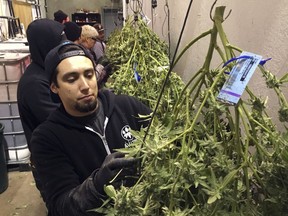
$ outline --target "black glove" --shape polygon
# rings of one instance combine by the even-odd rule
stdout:
[[[137,165],[139,160],[134,158],[125,158],[125,153],[115,152],[105,157],[104,161],[94,178],[94,182],[95,186],[96,189],[99,193],[104,194],[104,186],[109,184],[113,185],[116,189],[120,187],[121,185],[128,186],[132,186],[134,182],[135,184],[135,178],[137,181],[137,177],[135,177],[134,181],[131,181],[131,177],[133,180],[133,176],[136,176],[137,172]],[[119,173],[120,169],[122,171]],[[118,176],[115,178],[116,174]]]

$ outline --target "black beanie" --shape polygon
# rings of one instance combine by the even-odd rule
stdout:
[[[54,20],[59,22],[62,23],[62,21],[66,19],[66,18],[69,16],[62,11],[63,10],[59,10],[55,12],[54,15]]]
[[[51,84],[52,78],[59,63],[63,60],[70,57],[75,56],[85,56],[90,59],[93,64],[94,70],[95,68],[95,64],[93,60],[91,55],[87,49],[80,45],[79,45],[67,40],[68,41],[63,41],[62,43],[51,50],[47,55],[45,59],[45,71],[48,76],[49,76],[49,81]],[[59,51],[67,45],[74,46],[75,48],[75,50],[65,52],[62,54],[59,53]]]
[[[83,29],[74,22],[68,22],[64,23],[65,26],[64,31],[66,35],[67,39],[73,42],[80,38],[82,30]]]

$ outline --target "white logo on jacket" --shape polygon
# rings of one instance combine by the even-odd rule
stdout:
[[[134,137],[133,137],[130,131],[131,129],[129,125],[125,125],[121,130],[121,136],[124,137],[122,138],[128,142],[129,143],[125,143],[125,147],[128,147],[131,142],[136,138]]]

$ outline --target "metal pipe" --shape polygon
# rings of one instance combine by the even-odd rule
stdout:
[[[129,0],[122,0],[123,14],[123,25],[124,27],[128,14],[128,8]]]

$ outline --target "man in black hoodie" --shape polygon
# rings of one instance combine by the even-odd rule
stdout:
[[[101,206],[106,197],[104,186],[110,184],[117,188],[121,185],[130,186],[134,184],[130,177],[135,175],[136,160],[116,151],[117,149],[128,147],[134,139],[130,130],[139,130],[148,125],[148,118],[151,110],[135,98],[124,95],[116,95],[108,90],[98,90],[95,68],[93,61],[87,50],[79,45],[66,41],[50,51],[45,60],[45,67],[47,74],[50,74],[51,90],[61,98],[61,106],[52,113],[45,122],[35,129],[31,141],[31,156],[35,164],[40,179],[43,184],[49,216],[76,216],[99,215],[88,210]],[[148,116],[144,119],[138,116]]]
[[[45,19],[38,19],[29,24],[27,31],[27,38],[32,61],[25,71],[19,82],[17,92],[17,100],[19,112],[21,120],[28,146],[30,149],[30,141],[33,130],[41,123],[46,120],[49,114],[59,106],[59,101],[57,102],[52,100],[49,84],[49,79],[44,68],[44,60],[49,51],[58,45],[63,39],[67,39],[63,31],[65,26],[53,20]]]
[[[58,45],[62,40],[66,39],[64,31],[64,25],[61,24],[53,20],[45,19],[38,19],[29,24],[27,31],[27,38],[32,61],[25,71],[19,82],[17,92],[17,100],[19,113],[24,132],[27,142],[29,150],[31,151],[30,142],[32,133],[37,126],[44,121],[45,121],[49,114],[59,106],[59,99],[54,95],[55,100],[53,101],[49,85],[49,76],[45,73],[44,62],[46,56],[50,50]],[[42,189],[42,185],[40,182],[32,160],[31,161],[31,166],[36,185],[45,201],[45,197]]]

